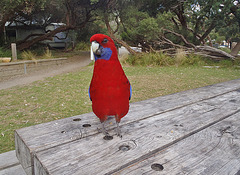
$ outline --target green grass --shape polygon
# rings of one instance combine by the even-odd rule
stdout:
[[[5,90],[0,90],[0,145],[1,143],[0,153],[6,152],[14,149],[14,130],[16,129],[64,118],[81,114],[91,112],[91,102],[88,97],[88,89],[92,74],[93,66],[89,66],[82,69],[77,72],[65,74],[49,78],[42,81],[38,81],[29,85],[16,87]],[[131,102],[134,102],[159,96],[208,85],[234,79],[240,78],[240,73],[239,69],[229,68],[204,68],[201,66],[187,66],[189,67],[179,66],[160,67],[154,66],[150,67],[138,66],[131,66],[125,65],[124,70],[132,85],[133,93]]]

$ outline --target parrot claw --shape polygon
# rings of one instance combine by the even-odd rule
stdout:
[[[121,131],[119,126],[119,122],[115,122],[117,123],[117,136],[121,138],[122,139]]]
[[[102,132],[105,136],[109,136],[109,134],[105,128],[104,126],[104,122],[100,124],[102,124]]]

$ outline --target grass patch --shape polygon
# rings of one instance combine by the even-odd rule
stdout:
[[[178,49],[175,57],[171,57],[163,53],[143,53],[135,55],[131,55],[126,59],[122,62],[133,66],[173,66],[173,65],[178,67],[181,66],[193,66],[191,65],[198,66],[218,66],[223,68],[228,67],[234,67],[232,66],[239,67],[240,65],[240,58],[236,58],[235,60],[226,60],[216,61],[205,58],[194,54],[186,55],[185,52],[180,49]]]
[[[42,57],[44,58],[42,59],[49,59],[53,58],[53,55],[51,50],[48,49],[50,48],[46,48],[46,49]]]
[[[9,49],[7,49],[0,47],[0,57],[11,57],[12,55],[11,50]]]
[[[83,42],[79,42],[78,44],[77,42],[75,49],[78,51],[90,51],[90,47],[91,45],[89,41],[89,43]]]
[[[160,52],[161,53],[151,53],[149,54],[143,53],[135,55],[130,55],[126,60],[125,58],[125,63],[132,65],[150,66],[167,66],[174,65],[174,60],[173,58],[166,55]]]
[[[45,48],[41,48],[33,50],[25,50],[19,53],[18,55],[18,59],[21,60],[33,60],[35,61],[39,59],[50,59],[54,57],[51,50],[50,51],[47,47]]]
[[[21,57],[19,57],[23,60],[36,60],[37,55],[29,50],[25,50],[27,51],[23,51],[21,54]]]
[[[0,145],[1,143],[0,153],[6,152],[14,149],[14,130],[17,129],[50,121],[73,116],[89,112],[91,112],[91,102],[88,96],[88,89],[92,76],[93,66],[88,66],[76,72],[70,73],[48,78],[42,81],[38,81],[29,85],[25,86],[16,87],[4,90],[0,90]],[[139,101],[159,96],[208,85],[234,79],[240,78],[240,72],[238,69],[230,68],[205,68],[201,66],[170,66],[166,67],[150,66],[131,66],[125,65],[124,68],[125,72],[131,83],[133,89],[133,93],[131,102]]]

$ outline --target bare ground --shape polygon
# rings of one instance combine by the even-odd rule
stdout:
[[[80,56],[76,56],[70,57],[67,59],[69,60],[68,62],[58,66],[54,66],[50,67],[47,69],[42,69],[42,70],[27,74],[28,75],[23,75],[16,77],[11,78],[11,79],[0,82],[0,90],[9,88],[20,85],[25,85],[31,83],[35,81],[42,80],[47,77],[51,77],[57,75],[67,73],[76,71],[83,67],[88,65],[91,62],[90,57],[88,51]]]

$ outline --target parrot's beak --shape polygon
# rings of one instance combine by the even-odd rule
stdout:
[[[98,56],[101,56],[102,51],[100,47],[100,44],[98,42],[94,41],[93,40],[91,47],[94,54]]]

